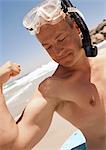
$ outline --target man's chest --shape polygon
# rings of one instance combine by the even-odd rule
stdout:
[[[60,107],[58,107],[58,112],[67,120],[77,127],[80,128],[86,127],[93,126],[93,124],[95,124],[99,122],[102,122],[103,119],[102,118],[104,114],[105,110],[104,109],[104,101],[102,96],[99,95],[102,95],[100,90],[97,89],[96,85],[92,84],[90,85],[92,86],[86,86],[86,85],[81,88],[82,87],[76,89],[75,94],[76,94],[75,101],[69,101],[71,102],[64,100],[64,102],[62,103],[60,103]],[[70,93],[72,92],[71,90]]]

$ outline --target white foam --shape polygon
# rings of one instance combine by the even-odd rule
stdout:
[[[20,89],[16,95],[15,95],[6,102],[8,106],[9,102],[10,103],[16,98],[22,94],[29,88],[31,87],[32,83],[29,83],[28,85]]]
[[[34,80],[35,80],[48,73],[56,69],[57,65],[58,64],[53,61],[49,62],[48,64],[44,65],[43,65],[39,68],[32,72],[26,76],[22,78],[15,81],[15,84],[9,87],[4,89],[4,94],[6,94],[10,91],[19,86],[23,86],[33,81]]]

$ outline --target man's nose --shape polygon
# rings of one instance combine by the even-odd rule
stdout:
[[[53,45],[53,49],[55,53],[60,53],[62,49],[61,45],[56,42],[54,42]]]

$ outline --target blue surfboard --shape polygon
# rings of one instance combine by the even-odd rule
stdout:
[[[86,150],[86,140],[84,136],[80,130],[78,130],[74,132],[66,141],[62,146],[60,150]]]

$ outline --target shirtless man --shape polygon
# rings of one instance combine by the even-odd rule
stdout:
[[[5,104],[5,101],[2,90],[0,92],[0,106],[1,110],[0,121],[1,122],[0,127],[1,136],[0,141],[0,149],[3,150],[20,150],[28,150],[32,148],[36,144],[37,144],[47,131],[51,123],[54,111],[56,111],[63,117],[71,123],[82,131],[87,141],[87,150],[106,150],[106,101],[105,103],[106,96],[105,92],[106,82],[106,73],[105,69],[106,63],[105,59],[106,57],[106,52],[104,49],[100,51],[97,57],[93,58],[87,58],[84,51],[79,34],[80,34],[80,30],[74,21],[68,19],[67,16],[60,15],[57,22],[51,24],[47,22],[41,26],[41,24],[37,24],[38,32],[35,29],[34,31],[42,45],[43,45],[52,58],[58,63],[59,63],[58,67],[52,76],[43,81],[39,86],[39,90],[44,98],[40,99],[33,97],[31,101],[26,108],[24,112],[23,116],[20,121],[16,124],[14,120],[11,116]],[[2,84],[6,81],[7,73],[10,71],[5,71],[0,78],[3,77],[2,83],[0,87],[2,88]],[[15,66],[12,62],[10,66]]]

